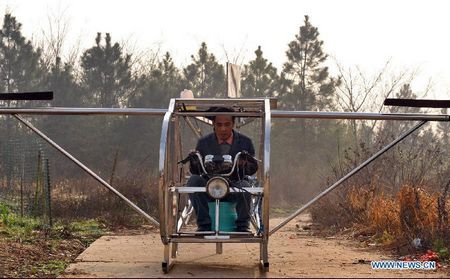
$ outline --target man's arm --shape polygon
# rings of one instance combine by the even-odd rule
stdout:
[[[198,158],[199,157],[195,156],[195,159],[190,160],[190,164],[189,169],[191,174],[200,175],[201,173],[201,169],[200,162],[198,162]],[[191,150],[190,153],[195,152],[200,152],[201,155],[200,149],[201,145],[200,147],[200,141],[198,141],[196,146],[195,150]]]
[[[255,155],[255,150],[252,141],[248,138],[247,150],[243,149],[249,154],[243,154],[240,160],[239,164],[243,171],[242,175],[251,175],[255,174],[258,169],[258,165],[257,161],[253,158]]]

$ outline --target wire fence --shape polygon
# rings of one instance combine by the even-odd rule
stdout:
[[[47,150],[44,142],[38,138],[25,132],[20,129],[10,129],[9,133],[3,135],[0,144],[0,201],[21,216],[29,216],[41,218],[45,224],[52,225],[51,202],[51,186],[49,160],[47,156]]]

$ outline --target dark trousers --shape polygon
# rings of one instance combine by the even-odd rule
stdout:
[[[244,192],[239,192],[235,193],[230,193],[224,198],[220,201],[235,202],[236,204],[236,211],[237,215],[236,226],[239,227],[248,227],[250,219],[250,210],[251,194]],[[209,215],[209,211],[208,202],[216,201],[214,199],[210,198],[206,192],[189,193],[189,197],[192,203],[197,216],[197,226],[204,226],[211,225],[211,219]],[[206,187],[207,180],[201,176],[197,175],[192,175],[189,179],[186,186],[189,187]],[[231,186],[238,184],[239,187],[249,187],[248,181],[242,180],[238,182],[233,182]]]

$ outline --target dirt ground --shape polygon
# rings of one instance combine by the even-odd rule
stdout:
[[[36,240],[31,243],[25,242],[14,242],[0,239],[0,278],[7,277],[55,277],[57,273],[61,271],[67,263],[73,262],[78,255],[86,248],[78,239],[64,240],[48,240],[44,239]]]
[[[163,274],[161,270],[161,262],[163,255],[163,248],[159,235],[156,231],[148,234],[127,236],[121,235],[104,236],[96,241],[75,260],[66,270],[63,277],[214,277],[388,277],[435,277],[446,278],[450,276],[448,268],[444,268],[432,271],[412,270],[371,270],[370,260],[397,260],[395,256],[378,251],[374,247],[364,248],[356,241],[347,240],[343,237],[336,237],[328,238],[312,236],[311,231],[300,229],[310,222],[308,215],[302,215],[272,236],[269,241],[269,251],[270,271],[266,273],[261,272],[258,265],[259,255],[259,244],[223,244],[223,254],[219,255],[215,253],[215,244],[180,244],[178,257],[172,270],[167,274]],[[272,219],[272,227],[283,219]]]

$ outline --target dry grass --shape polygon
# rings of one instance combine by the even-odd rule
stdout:
[[[117,227],[124,226],[131,227],[145,223],[144,219],[142,218],[122,200],[116,196],[99,183],[90,179],[63,181],[58,184],[52,192],[52,214],[55,218],[65,220],[92,218],[100,219],[110,226]],[[140,176],[135,177],[119,178],[115,179],[114,188],[149,214],[153,216],[157,216],[158,204],[158,193],[156,184],[152,184],[149,180],[145,179]]]
[[[450,247],[450,233],[448,219],[448,213],[450,209],[450,198],[446,199],[445,210],[438,210],[438,194],[430,194],[419,187],[403,186],[395,197],[384,193],[376,193],[374,188],[364,188],[352,187],[346,191],[342,191],[321,200],[311,211],[313,219],[320,224],[333,227],[339,229],[352,228],[360,233],[364,230],[364,235],[368,235],[379,242],[396,246],[408,246],[412,249],[414,239],[420,239],[420,249],[430,249],[438,241],[448,248]]]

